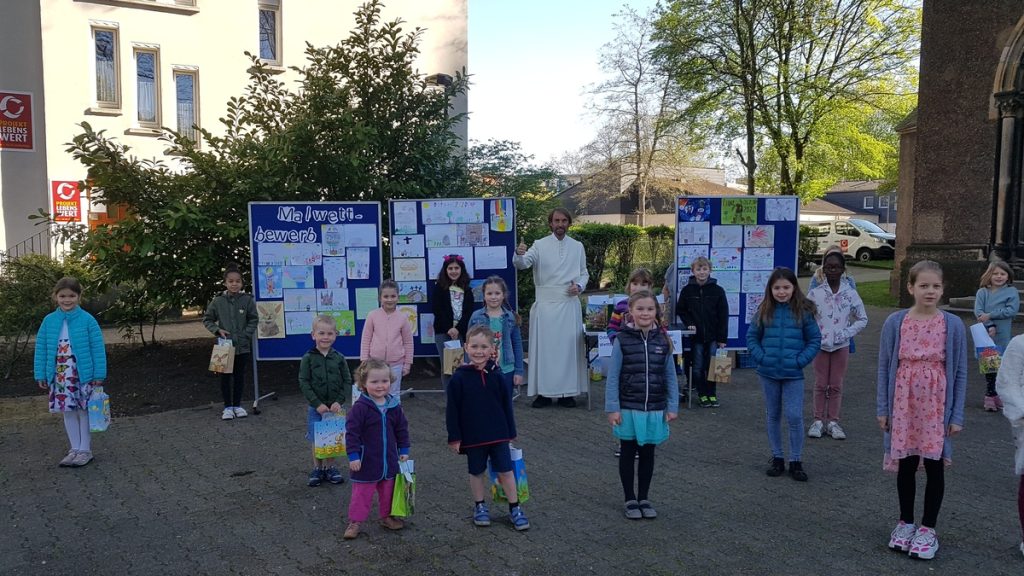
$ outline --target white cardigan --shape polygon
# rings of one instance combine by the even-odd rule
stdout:
[[[1024,335],[1020,335],[1013,338],[1008,345],[1004,353],[996,381],[996,390],[1003,402],[1003,415],[1011,422],[1016,447],[1015,456],[1015,470],[1018,475],[1024,474]]]

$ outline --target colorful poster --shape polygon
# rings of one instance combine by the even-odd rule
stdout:
[[[326,224],[321,226],[322,232],[322,252],[324,256],[344,256],[345,246],[345,226],[334,224]]]
[[[487,270],[503,270],[508,268],[507,250],[505,246],[489,246],[485,247],[476,247],[474,252],[475,256],[475,268]]]
[[[259,318],[258,322],[257,335],[259,339],[279,339],[285,337],[284,322],[284,311],[283,302],[279,301],[272,301],[270,302],[257,302],[257,310]]]
[[[483,285],[486,279],[476,279],[470,280],[469,287],[473,294],[474,302],[483,302]]]
[[[353,248],[351,246],[347,251],[347,255],[348,279],[368,279],[370,276],[370,248],[364,247]]]
[[[502,199],[500,200],[491,200],[490,229],[496,232],[508,232],[514,229],[513,203],[511,199]]]
[[[285,317],[286,335],[311,334],[313,324],[316,314],[315,312],[291,312],[285,311]]]
[[[679,291],[685,286],[689,283],[689,280],[692,274],[692,271],[689,267],[684,269],[678,269],[677,274],[677,287]]]
[[[259,255],[258,260],[258,265],[271,265],[280,266],[285,264],[286,256],[286,251],[283,244],[275,243],[260,243],[257,247]]]
[[[413,336],[415,338],[418,334],[419,327],[418,316],[418,311],[416,306],[410,305],[399,305],[397,308],[397,312],[405,316]]]
[[[475,272],[474,257],[474,247],[451,247],[449,248],[428,248],[428,273],[431,277],[435,277],[441,270],[444,264],[444,258],[449,255],[459,255],[463,257],[463,263],[470,277],[474,276]]]
[[[285,266],[282,268],[283,278],[283,288],[314,288],[314,275],[312,266]]]
[[[772,248],[748,248],[743,251],[743,268],[746,270],[773,270],[775,266],[774,267],[775,250]]]
[[[398,281],[397,283],[399,288],[398,293],[398,302],[405,304],[415,304],[426,303],[428,299],[427,285],[425,281],[411,282]]]
[[[380,238],[377,233],[377,228],[375,224],[347,224],[345,227],[345,236],[344,240],[347,247],[374,247],[378,246],[380,242]]]
[[[349,303],[349,295],[347,289],[326,288],[328,289],[317,289],[317,297],[318,301],[317,308],[318,312],[334,311],[339,310],[347,310],[350,308]]]
[[[395,234],[416,234],[417,230],[417,202],[396,202],[392,204],[393,216],[395,224]]]
[[[434,315],[431,313],[425,313],[420,315],[420,329],[419,334],[421,343],[428,344],[435,344],[434,333]]]
[[[741,273],[737,271],[722,271],[720,272],[714,272],[712,275],[717,281],[720,286],[728,293],[741,291]]]
[[[484,220],[484,200],[454,200],[447,202],[450,213],[450,223],[482,223]]]
[[[447,224],[451,223],[450,213],[448,209],[447,202],[443,201],[435,201],[431,202],[425,202],[421,203],[422,221],[423,225],[443,224]]]
[[[260,273],[260,277],[257,282],[258,286],[258,298],[265,299],[282,298],[283,276],[282,266],[272,265],[261,265],[258,269]]]
[[[426,261],[422,258],[416,258],[414,259],[397,259],[393,261],[393,268],[394,279],[399,282],[404,282],[423,281],[427,280]]]
[[[691,197],[686,198],[680,198],[678,202],[678,209],[680,216],[680,221],[689,222],[710,221],[711,217],[711,204],[709,200],[703,198]]]
[[[457,242],[459,246],[489,246],[489,229],[485,224],[479,223],[474,223],[470,224],[457,224]]]
[[[774,246],[774,225],[753,225],[744,227],[745,238],[744,247],[765,248],[769,248]]]
[[[335,310],[323,312],[324,314],[333,318],[335,322],[338,332],[338,337],[350,337],[356,335],[356,330],[355,313],[350,310]]]
[[[758,309],[764,298],[763,292],[761,293],[749,293],[744,295],[745,299],[745,322],[748,324],[752,323],[757,314]]]
[[[765,220],[770,221],[797,221],[797,214],[798,200],[793,196],[788,198],[769,198],[765,200]]]
[[[691,268],[693,260],[699,257],[709,258],[709,247],[706,245],[700,245],[692,246],[677,246],[677,268]]]
[[[356,310],[356,317],[361,320],[365,319],[370,311],[378,307],[378,290],[375,288],[355,288]]]
[[[758,271],[743,271],[742,292],[753,293],[764,293],[767,285],[768,280],[772,274],[772,270],[762,270]]]
[[[458,226],[454,224],[447,224],[445,225],[430,225],[425,227],[425,239],[426,247],[431,248],[444,248],[457,246],[458,240]]]
[[[322,248],[320,243],[297,244],[293,243],[281,244],[283,252],[285,265],[304,265],[319,266],[322,262]]]
[[[740,270],[741,266],[741,256],[742,250],[739,248],[711,248],[711,271]]]
[[[345,258],[328,257],[323,259],[322,271],[324,280],[322,288],[347,288],[347,266]]]
[[[417,234],[412,235],[397,235],[392,237],[392,258],[421,258],[425,257],[425,235]]]
[[[708,244],[711,242],[710,233],[710,222],[680,222],[678,225],[678,237],[677,244],[683,245],[688,244]]]
[[[284,290],[284,308],[286,312],[295,311],[315,312],[317,308],[316,305],[316,289],[288,289]]]
[[[720,247],[743,247],[743,226],[715,226],[712,232],[712,246],[717,248]]]
[[[757,198],[723,198],[722,205],[721,224],[757,224]]]

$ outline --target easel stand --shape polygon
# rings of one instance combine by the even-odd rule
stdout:
[[[252,357],[253,380],[254,386],[254,399],[252,407],[253,414],[258,415],[261,413],[259,406],[260,401],[270,397],[272,397],[277,401],[276,392],[271,392],[261,396],[259,392],[258,362],[256,358],[257,355],[253,352]]]

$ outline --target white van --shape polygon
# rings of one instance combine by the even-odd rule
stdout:
[[[813,230],[813,236],[817,241],[817,251],[816,256],[821,256],[830,245],[838,245],[848,258],[855,258],[861,261],[869,261],[873,259],[890,259],[894,257],[896,237],[869,221],[861,219],[848,219],[805,224]]]

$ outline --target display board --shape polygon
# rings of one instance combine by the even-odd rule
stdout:
[[[334,316],[339,332],[334,347],[348,358],[358,358],[361,329],[368,312],[378,306],[378,289],[382,276],[381,237],[381,211],[379,202],[250,202],[249,219],[253,288],[260,319],[256,335],[256,360],[291,360],[300,358],[314,346],[311,336],[313,319],[320,313]]]
[[[503,278],[509,289],[509,304],[516,309],[516,271],[512,264],[516,243],[514,198],[473,198],[469,199],[393,200],[389,204],[392,276],[399,286],[399,309],[406,313],[413,328],[415,355],[420,356],[437,356],[433,335],[433,304],[430,299],[445,256],[453,254],[461,255],[471,279],[470,285],[473,290],[475,307],[479,309],[483,305],[482,284],[487,277],[497,275]]]
[[[795,197],[768,197],[760,196],[714,197],[681,196],[677,198],[675,257],[680,291],[689,282],[692,260],[702,255],[711,261],[711,275],[726,292],[729,305],[728,348],[746,348],[747,329],[764,295],[767,282],[774,268],[781,266],[796,270],[798,247],[799,217],[799,200]]]

